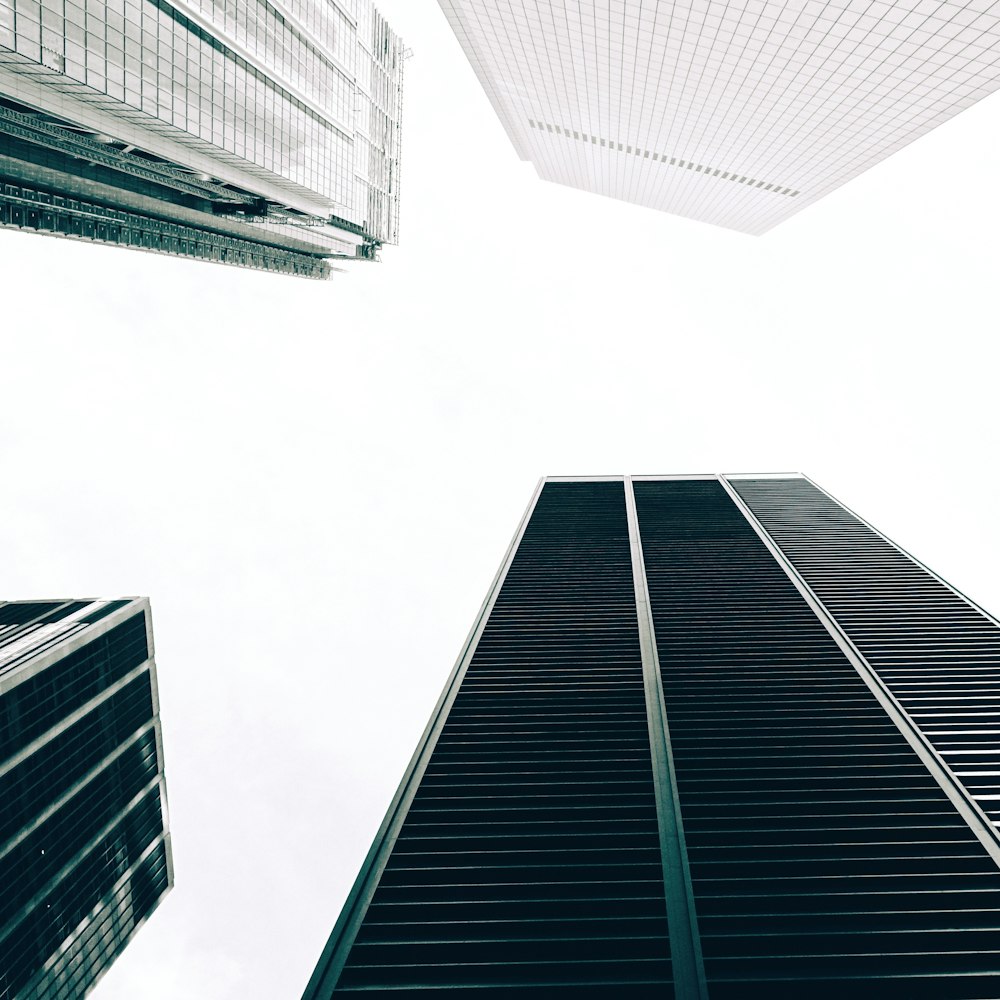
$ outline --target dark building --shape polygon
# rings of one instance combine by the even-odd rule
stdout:
[[[346,994],[584,998],[983,998],[1000,996],[1000,697],[998,623],[803,477],[698,477],[546,479],[535,495],[305,993],[307,1000]]]
[[[150,611],[147,599],[0,602],[0,999],[5,1000],[72,1000],[86,994],[114,960],[173,884]]]

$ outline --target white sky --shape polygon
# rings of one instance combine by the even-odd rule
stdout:
[[[763,237],[748,237],[543,183],[516,156],[433,0],[381,0],[380,7],[413,50],[405,82],[402,245],[323,284],[0,230],[0,271],[4,292],[0,453],[5,474],[3,588],[9,599],[150,594],[153,608],[177,885],[95,991],[95,1000],[268,1000],[300,996],[539,475],[802,470],[988,608],[1000,609],[996,403],[996,234],[1000,217],[999,99],[985,101]]]

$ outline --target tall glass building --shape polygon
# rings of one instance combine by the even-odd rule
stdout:
[[[990,0],[762,0],[734,3],[723,0],[625,0],[558,4],[550,0],[438,0],[519,156],[532,162],[541,178],[753,234],[761,234],[1000,87],[1000,9]]]
[[[1000,995],[1000,624],[803,476],[548,478],[535,493],[306,991],[307,1000],[351,994],[649,1000],[876,997],[897,1000],[969,1000]]]
[[[314,277],[326,276],[331,258],[373,258],[382,244],[397,242],[399,210],[400,128],[404,53],[400,40],[367,0],[0,0],[0,225]]]
[[[0,602],[0,1000],[74,1000],[87,994],[173,885],[158,700],[149,605],[146,599]]]

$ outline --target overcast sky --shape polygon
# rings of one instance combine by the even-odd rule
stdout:
[[[542,183],[514,153],[434,0],[381,0],[379,6],[415,53],[405,69],[401,246],[324,284],[0,230],[4,296],[0,453],[5,471],[3,589],[7,598],[151,596],[177,885],[95,991],[95,1000],[295,1000],[303,989],[539,475],[802,470],[987,608],[1000,611],[996,389],[1000,102],[988,99],[759,239]]]

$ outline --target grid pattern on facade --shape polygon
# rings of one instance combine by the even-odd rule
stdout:
[[[354,34],[358,16],[357,11],[351,16],[336,2],[315,2],[311,0],[283,0],[283,7],[288,10],[296,21],[307,29],[310,33],[336,61],[350,73],[355,71],[355,57]]]
[[[586,0],[572,5],[543,0],[438,0],[522,159],[531,159],[542,178],[750,233],[760,234],[999,87],[1000,11],[992,0],[801,0],[731,4],[718,0]],[[765,180],[762,185],[731,184],[720,172]],[[677,170],[670,159],[711,166],[711,171]],[[609,145],[579,143],[573,133],[604,137]],[[800,192],[794,202],[776,193],[767,183]],[[559,123],[561,132],[532,128],[531,122]],[[659,153],[658,158],[627,152],[628,147]]]
[[[77,82],[339,203],[348,205],[351,138],[307,108],[273,80],[163,0],[26,0],[0,0],[0,44]],[[334,107],[349,105],[353,95],[339,73],[328,66],[330,99]],[[280,58],[283,50],[269,22],[261,27],[268,58]]]
[[[141,601],[75,601],[0,604],[1,640],[29,652],[4,674],[0,705],[0,876],[0,1000],[72,1000],[86,994],[168,889],[171,879],[162,796],[163,785],[153,667],[148,644],[146,612]],[[67,627],[53,644],[51,628]]]
[[[355,144],[355,196],[354,213],[366,232],[385,242],[394,243],[398,241],[403,68],[405,56],[402,42],[379,13],[369,7],[359,19],[357,33],[359,75],[357,85]]]
[[[665,904],[623,483],[546,484],[460,687],[354,943],[335,992],[418,988],[423,996],[453,996],[469,988],[478,996],[662,998],[672,996]]]
[[[1000,871],[719,483],[714,481],[639,481],[634,488],[706,971],[712,998],[877,996],[913,1000],[995,997],[1000,967]]]
[[[353,108],[354,85],[346,68],[341,68],[326,47],[318,43],[309,32],[300,27],[265,0],[168,0],[182,12],[188,6],[204,15],[223,38],[231,39],[264,64],[277,81],[283,81],[314,102],[326,114],[332,116],[342,129],[348,129]],[[334,6],[330,18],[314,15],[305,20],[331,32],[333,46],[342,51],[347,48],[346,42],[353,34],[352,25]],[[330,3],[315,4],[320,9],[330,9]]]
[[[58,164],[20,149],[21,169],[7,178],[54,196],[88,200],[78,184],[58,188],[39,163],[88,177],[89,160],[76,158],[70,146],[106,144],[94,161],[115,169],[127,193],[135,177],[157,174],[166,187],[146,192],[163,204],[162,229],[130,220],[78,218],[64,209],[39,213],[9,202],[1,225],[313,277],[329,275],[329,266],[280,250],[248,247],[242,239],[280,246],[283,237],[315,245],[318,256],[375,258],[382,243],[397,241],[403,45],[367,0],[273,0],[0,0],[0,97],[7,106],[3,130],[29,143],[67,154]],[[113,176],[102,196],[107,210],[135,208],[127,197],[115,200]],[[13,116],[24,111],[46,115],[31,134]],[[204,224],[181,232],[191,220],[173,209],[176,205],[205,214]],[[231,231],[212,232],[212,216],[224,215]]]
[[[806,479],[737,481],[733,484],[758,519],[966,788],[996,825],[1000,820],[1000,627]]]

